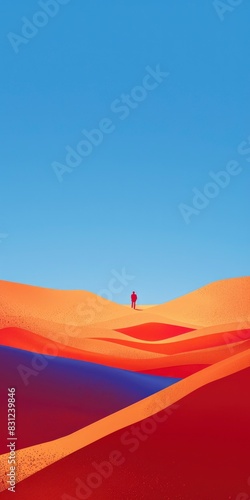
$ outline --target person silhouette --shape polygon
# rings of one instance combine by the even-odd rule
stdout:
[[[137,298],[138,298],[136,293],[135,292],[134,290],[131,295],[131,307],[135,309],[136,309],[136,304]]]

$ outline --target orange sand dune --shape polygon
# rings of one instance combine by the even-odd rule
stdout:
[[[240,324],[234,323],[202,328],[161,340],[150,341],[137,338],[137,327],[142,337],[144,325],[146,329],[145,338],[149,335],[147,331],[152,325],[152,336],[154,331],[152,323],[148,324],[138,326],[129,327],[123,330],[124,333],[116,331],[97,325],[83,325],[79,326],[62,324],[35,318],[7,316],[0,318],[0,329],[13,328],[18,328],[32,332],[49,340],[70,346],[79,349],[84,348],[84,343],[85,339],[100,339],[128,341],[134,344],[138,343],[152,345],[168,344],[187,341],[191,339],[197,339],[201,337],[211,337],[211,344],[209,338],[207,342],[211,345],[216,335],[217,339],[221,338],[221,344],[229,344],[231,341],[235,343],[249,338],[248,332],[250,331],[248,322]],[[164,327],[165,324],[157,323],[158,326]]]
[[[186,321],[191,323],[205,326],[222,324],[235,322],[240,323],[244,323],[248,320],[250,322],[249,304],[250,294],[250,277],[245,277],[241,278],[236,278],[225,280],[215,282],[188,294],[164,304],[150,308],[147,313],[158,314],[164,317],[177,319],[180,321]]]
[[[134,310],[125,306],[111,302],[87,291],[65,291],[43,288],[4,281],[0,281],[0,327],[4,328],[9,326],[13,326],[33,331],[41,335],[46,331],[56,332],[64,335],[73,333],[73,337],[76,331],[81,334],[81,327],[89,327],[95,325],[98,327],[111,329],[116,328],[121,328],[145,323],[160,322],[159,314],[152,313],[150,308],[143,307],[143,310]],[[185,322],[178,324],[178,318],[172,322],[178,326],[196,327],[194,325],[190,325]],[[167,319],[164,317],[161,322],[166,323]]]
[[[154,311],[155,307],[150,307],[146,309],[141,311],[139,310],[135,310],[133,315],[130,314],[112,319],[107,320],[94,323],[96,327],[98,327],[116,330],[121,330],[130,327],[139,326],[144,324],[155,323],[163,323],[176,326],[182,327],[186,327],[194,329],[204,326],[198,323],[190,323],[188,320],[176,318],[168,318],[164,313],[160,314]]]
[[[34,330],[33,325],[40,320],[48,322],[79,326],[88,325],[94,325],[111,329],[121,329],[146,323],[162,322],[179,326],[191,327],[215,325],[230,323],[244,323],[249,320],[250,277],[244,277],[215,282],[191,293],[162,305],[139,309],[135,311],[130,308],[113,303],[94,294],[84,291],[64,291],[42,288],[3,281],[0,281],[0,316],[2,321],[8,316],[21,322],[23,318],[31,322],[33,320],[34,324],[17,323],[10,325]],[[2,327],[7,325],[1,322]]]
[[[137,329],[137,327],[125,328],[124,332],[115,330],[94,324],[90,325],[80,325],[58,323],[51,321],[47,321],[43,319],[38,319],[24,316],[22,317],[5,315],[5,317],[0,317],[0,329],[3,329],[11,327],[30,331],[51,340],[70,345],[72,339],[81,339],[82,341],[87,338],[91,339],[104,338],[126,340],[133,342],[138,342],[138,338],[131,337],[131,331],[133,334],[133,328]],[[173,326],[173,334],[175,329],[187,328],[191,333],[193,330],[189,328],[170,325],[159,323],[144,323],[138,327],[142,331],[145,324],[145,340],[140,339],[140,342],[150,342],[146,339],[148,335],[147,331],[152,325],[158,325],[158,327],[169,329]],[[153,326],[152,327],[152,332],[154,332]],[[182,334],[179,336],[184,338]],[[159,316],[157,318],[159,322]],[[128,333],[125,333],[125,329]]]
[[[176,366],[193,365],[202,364],[207,365],[205,364],[211,365],[222,361],[237,354],[245,351],[249,349],[249,342],[243,341],[238,343],[230,345],[230,350],[228,346],[220,346],[212,348],[198,350],[176,354],[170,355],[166,355],[159,359],[148,360],[147,367],[142,370],[164,368]],[[145,364],[146,366],[146,362],[140,360],[140,365]]]
[[[11,327],[29,331],[44,337],[53,341],[57,341],[63,344],[70,344],[71,339],[81,339],[82,341],[87,338],[92,339],[107,337],[111,339],[129,340],[132,342],[137,342],[138,338],[134,338],[127,334],[107,328],[93,324],[89,325],[78,325],[57,323],[53,321],[45,321],[47,320],[23,316],[23,317],[6,315],[4,317],[0,317],[0,328],[4,329]],[[158,321],[159,317],[157,317]]]
[[[220,335],[224,343],[236,342],[241,340],[245,340],[249,338],[250,326],[250,322],[246,321],[241,323],[232,323],[213,326],[204,327],[196,329],[186,333],[158,342],[163,343],[181,342],[193,339],[197,339],[203,337],[215,337],[219,339]]]
[[[180,365],[197,364],[213,364],[239,353],[248,350],[250,346],[250,340],[248,341],[242,341],[228,345],[224,345],[208,348],[203,348],[190,351],[181,352],[174,354],[168,354],[157,352],[158,354],[162,354],[162,357],[154,359],[143,360],[138,358],[134,364],[134,360],[129,360],[131,368],[128,369],[133,370],[132,366],[137,366],[137,369],[143,365],[147,365],[147,368],[143,368],[143,370],[161,368]],[[152,354],[150,347],[146,348],[144,343],[143,350],[138,349],[141,357],[143,352],[149,352]],[[164,345],[159,347],[163,347],[162,351],[166,350]]]
[[[132,364],[131,370],[136,369],[138,363],[140,368],[142,363],[143,367],[155,359],[162,359],[161,354],[142,351],[133,348],[121,346],[116,344],[112,345],[108,342],[92,339],[74,340],[72,341],[79,344],[78,348],[52,341],[28,331],[15,328],[8,328],[0,330],[0,345],[3,345],[41,354],[81,360],[119,368],[130,369],[130,364]]]
[[[99,339],[68,339],[70,344],[66,345],[22,329],[14,328],[7,328],[0,330],[0,345],[3,345],[44,355],[55,356],[81,360],[127,370],[136,371],[150,370],[180,365],[201,364],[212,364],[222,360],[228,357],[248,349],[249,342],[242,340],[238,342],[227,344],[210,348],[202,348],[187,352],[182,352],[182,349],[175,354],[163,354],[167,346],[161,344],[141,342],[140,344],[131,341],[131,346],[121,346],[119,340],[112,342]],[[162,350],[162,352],[153,352],[154,349]],[[199,339],[201,347],[203,339]],[[181,346],[178,342],[177,346]]]
[[[24,316],[32,318],[50,320],[56,323],[84,325],[115,318],[124,315],[134,314],[134,311],[128,309],[124,306],[111,302],[95,294],[85,291],[64,291],[37,287],[4,281],[0,281],[0,317],[11,316],[22,318]]]
[[[131,347],[143,350],[157,353],[170,355],[184,352],[188,352],[196,350],[205,349],[213,347],[222,346],[226,344],[229,345],[232,343],[239,342],[243,340],[250,341],[250,329],[241,331],[241,337],[237,331],[236,331],[213,334],[195,337],[196,338],[185,339],[181,342],[172,340],[172,342],[163,341],[157,342],[131,342],[131,340],[112,339],[104,338],[103,341],[108,340],[112,343],[115,343],[127,347]]]
[[[70,435],[51,442],[38,445],[17,451],[17,459],[19,463],[17,481],[19,482],[32,475],[38,471],[92,443],[116,431],[126,427],[153,415],[157,413],[161,410],[177,402],[187,395],[199,388],[211,382],[227,376],[249,367],[250,365],[250,350],[246,351],[207,368],[200,372],[190,376],[186,379],[143,400],[94,423]],[[7,457],[8,453],[0,456],[0,472],[3,479],[0,487],[0,491],[7,489],[6,472]]]
[[[74,359],[101,364],[112,367],[135,371],[151,370],[173,366],[197,364],[212,364],[243,351],[248,349],[249,342],[245,341],[205,349],[198,349],[194,351],[176,353],[178,354],[166,355],[159,353],[151,352],[150,348],[154,348],[154,343],[149,345],[141,343],[141,348],[129,347],[113,343],[99,339],[95,340],[87,339],[80,340],[78,339],[71,341],[79,344],[77,349],[71,345],[64,345],[25,330],[14,328],[0,329],[0,345],[12,347],[44,355],[48,355]]]

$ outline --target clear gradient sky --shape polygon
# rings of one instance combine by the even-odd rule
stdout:
[[[238,146],[250,136],[249,2],[244,1],[236,8],[227,9],[222,22],[217,14],[212,0],[174,2],[167,0],[135,0],[131,1],[73,0],[61,5],[57,14],[31,38],[20,41],[16,54],[7,35],[11,32],[21,35],[24,16],[31,20],[41,8],[35,0],[13,1],[2,4],[0,17],[1,49],[1,201],[0,232],[9,236],[0,240],[0,279],[63,289],[85,289],[97,293],[110,287],[113,269],[118,272],[124,269],[135,278],[112,297],[116,302],[126,303],[133,289],[137,291],[141,303],[157,303],[169,300],[217,279],[248,275],[250,247],[249,222],[250,195],[248,155],[239,153]],[[111,118],[115,128],[72,173],[66,173],[60,184],[51,166],[54,161],[65,163],[66,145],[75,148],[83,137],[81,131],[94,129],[103,118]],[[231,160],[239,161],[240,173],[198,214],[193,214],[186,225],[179,208],[180,203],[192,205],[193,189],[203,190],[211,179],[208,172],[224,170]],[[112,102],[142,83],[147,67],[156,68],[157,64],[170,75],[154,90],[123,120],[111,110]]]

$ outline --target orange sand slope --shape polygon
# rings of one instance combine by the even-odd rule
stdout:
[[[205,326],[197,323],[191,323],[187,321],[183,321],[175,318],[169,318],[163,313],[162,315],[154,311],[154,308],[148,308],[142,311],[139,309],[133,312],[132,310],[132,314],[103,321],[99,321],[95,323],[96,327],[108,329],[121,330],[130,327],[138,326],[147,323],[163,323],[171,325],[178,326],[188,327],[192,329],[195,329],[201,326]]]
[[[202,330],[204,336],[197,334],[196,338],[185,340],[189,333],[183,335],[183,343],[171,338],[171,344],[167,341],[151,342],[140,341],[132,342],[122,339],[106,339],[76,338],[68,338],[68,344],[60,343],[53,339],[52,335],[48,338],[33,333],[26,330],[15,328],[0,329],[0,344],[44,355],[76,359],[134,371],[140,371],[148,369],[154,369],[180,365],[197,364],[212,364],[249,349],[250,335],[249,330],[241,332],[241,338],[235,334],[224,333],[218,338],[219,333],[213,334],[213,329],[209,328],[210,336],[206,335],[207,329]]]
[[[85,291],[65,291],[49,289],[3,281],[0,281],[0,314],[1,318],[7,316],[19,316],[21,319],[23,316],[38,319],[43,319],[47,321],[52,321],[56,323],[84,325],[115,318],[121,316],[134,313],[134,311],[128,309],[124,306],[113,303],[95,294]]]
[[[250,323],[249,299],[250,295],[250,277],[243,277],[219,281],[215,282],[197,290],[184,296],[161,305],[150,308],[148,312],[157,314],[184,321],[205,326],[222,324],[236,322],[240,324]]]
[[[149,313],[150,308],[135,311],[128,307],[111,302],[97,295],[84,291],[64,291],[42,288],[3,281],[0,281],[0,327],[4,328],[9,326],[18,327],[29,330],[42,335],[44,331],[56,332],[61,335],[85,335],[84,327],[97,325],[97,328],[105,328],[109,329],[140,325],[146,323],[160,322],[195,328],[195,325],[191,325],[184,323],[178,323],[178,319],[172,322],[163,317],[161,322],[160,314]]]
[[[53,321],[48,321],[38,318],[39,319],[23,316],[15,316],[5,315],[0,318],[0,328],[5,329],[11,327],[16,328],[20,328],[24,330],[31,331],[46,338],[57,341],[64,344],[70,343],[74,339],[79,339],[82,341],[87,338],[91,338],[94,339],[106,337],[111,339],[128,340],[136,342],[139,339],[132,337],[130,328],[127,329],[127,334],[117,330],[112,330],[112,328],[105,327],[98,324],[84,325],[80,325],[57,323]],[[147,323],[147,318],[143,317],[142,323],[140,327],[152,325],[157,324],[155,323]],[[159,325],[167,326],[170,330],[172,325],[166,325],[165,323],[157,323]],[[144,342],[148,342],[146,334]],[[136,330],[137,326],[130,327]],[[189,327],[190,332],[194,330]],[[157,320],[159,321],[159,316],[157,316]],[[144,339],[141,339],[142,343]]]
[[[13,283],[0,280],[0,308],[1,326],[5,327],[4,319],[8,317],[20,321],[26,320],[34,323],[39,320],[66,325],[82,326],[87,325],[94,325],[110,329],[120,329],[145,323],[156,322],[194,327],[201,326],[217,325],[231,323],[245,324],[250,321],[249,305],[250,287],[250,277],[243,277],[215,282],[191,293],[162,305],[146,308],[141,311],[134,311],[127,307],[113,303],[94,294],[84,291],[60,291]],[[11,326],[23,327],[34,331],[33,325],[12,323]]]
[[[227,376],[249,367],[250,365],[250,350],[249,350],[207,368],[201,372],[197,373],[178,383],[128,407],[113,414],[70,435],[54,441],[31,447],[21,450],[17,452],[17,459],[19,463],[17,481],[19,482],[32,475],[38,471],[90,444],[116,431],[140,421],[157,413],[161,410],[179,401],[184,397],[199,388],[211,382]],[[6,475],[6,462],[8,453],[0,456],[0,472],[3,479],[1,485],[0,492],[7,488]]]

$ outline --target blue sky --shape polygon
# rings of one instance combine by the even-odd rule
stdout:
[[[98,293],[107,289],[115,302],[126,303],[133,288],[138,292],[140,303],[157,303],[169,300],[214,280],[249,274],[249,157],[246,145],[238,146],[250,136],[249,90],[250,86],[249,51],[249,3],[245,0],[236,8],[228,7],[220,19],[211,0],[177,2],[140,0],[111,2],[70,0],[63,5],[58,3],[54,17],[38,16],[38,12],[44,11],[38,2],[13,0],[2,5],[0,20],[2,70],[1,75],[1,198],[0,233],[9,235],[0,242],[0,279],[64,289],[85,289]],[[66,148],[69,144],[75,151],[83,137],[82,130],[96,129],[101,121],[107,118],[112,121],[113,129],[72,172],[65,172],[60,183],[52,167],[57,161],[65,165]],[[153,90],[148,91],[141,102],[132,101],[133,107],[124,121],[111,108],[113,102],[142,85],[149,68],[155,70],[158,66],[169,75]],[[230,175],[230,182],[226,188],[214,188],[216,197],[201,201],[207,207],[198,210],[193,204],[193,188],[207,192],[207,183],[211,182],[210,172],[225,171],[230,161],[236,161],[237,175]],[[110,284],[114,271],[120,273],[123,268],[132,278],[120,287],[118,293],[110,292]],[[46,25],[25,33],[26,19]],[[193,210],[186,223],[179,209],[184,204]],[[22,31],[31,38],[13,38],[23,36]]]

